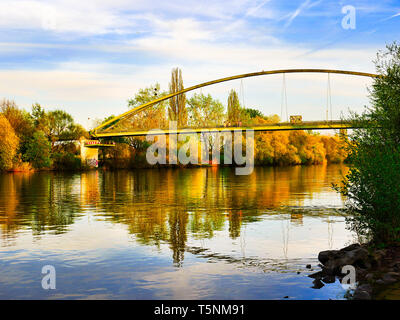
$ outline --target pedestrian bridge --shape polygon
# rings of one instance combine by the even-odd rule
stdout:
[[[100,138],[118,137],[131,136],[141,136],[167,134],[185,134],[211,132],[230,132],[250,130],[257,131],[275,131],[298,130],[318,130],[341,129],[347,129],[356,128],[356,125],[348,121],[332,120],[334,121],[306,121],[299,123],[282,122],[274,124],[245,126],[225,126],[213,127],[191,128],[161,129],[139,130],[98,133],[93,137]]]
[[[144,129],[135,127],[134,120],[130,122],[132,127],[119,125],[126,120],[132,119],[141,112],[158,104],[161,102],[200,88],[224,82],[246,78],[277,74],[282,74],[285,87],[285,75],[293,73],[323,73],[328,74],[328,102],[330,98],[330,74],[341,74],[351,76],[377,78],[381,76],[374,74],[354,71],[321,69],[284,69],[282,70],[263,71],[252,73],[242,74],[223,78],[206,82],[186,88],[180,91],[171,93],[143,104],[105,122],[91,131],[90,135],[93,139],[132,136],[139,136],[163,134],[191,133],[212,132],[230,132],[247,130],[262,131],[304,130],[316,130],[345,129],[356,128],[355,124],[348,121],[328,119],[317,121],[302,121],[301,117],[297,116],[293,117],[290,122],[285,122],[244,126],[239,123],[232,125],[223,125],[211,127],[189,127],[167,128],[160,129],[154,128],[148,128]],[[286,87],[283,92],[286,94]]]

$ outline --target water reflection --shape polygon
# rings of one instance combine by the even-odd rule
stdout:
[[[44,250],[52,251],[53,236],[59,236],[60,249],[69,253],[73,245],[77,260],[82,259],[84,248],[93,241],[100,241],[94,250],[101,250],[104,243],[100,240],[114,235],[123,226],[137,245],[156,248],[159,255],[168,253],[173,266],[178,269],[185,268],[183,263],[189,254],[191,264],[193,257],[208,263],[225,263],[249,270],[291,272],[297,271],[296,260],[310,256],[309,248],[332,247],[334,242],[332,224],[344,222],[336,210],[342,206],[343,199],[331,189],[331,183],[339,183],[348,167],[338,165],[324,166],[273,168],[256,168],[251,176],[236,176],[232,168],[161,169],[107,172],[103,171],[93,171],[76,174],[60,173],[0,174],[0,222],[2,243],[0,247],[4,253],[7,247],[29,251],[26,244],[17,243],[30,232],[35,239],[43,239]],[[108,245],[125,249],[126,240],[110,238]],[[328,233],[328,243],[311,243],[322,237],[319,233]],[[317,235],[312,240],[307,239],[311,229]],[[93,230],[97,237],[89,236]],[[321,220],[325,229],[321,231]]]
[[[45,229],[52,230],[56,233],[62,233],[66,231],[66,226],[72,224],[80,208],[79,200],[73,197],[73,191],[74,185],[70,179],[64,179],[62,175],[22,173],[15,174],[4,174],[0,175],[0,223],[3,237],[11,237],[18,229],[27,227],[32,230],[34,235],[40,235]]]
[[[0,222],[3,237],[11,237],[20,228],[29,227],[36,236],[47,230],[62,233],[68,231],[67,226],[73,223],[75,218],[87,211],[95,212],[106,221],[127,224],[130,231],[140,243],[159,246],[161,241],[168,242],[173,252],[173,262],[178,264],[183,260],[188,231],[196,238],[212,238],[215,231],[222,230],[227,219],[228,223],[229,236],[233,239],[240,237],[242,224],[257,221],[259,214],[280,214],[286,211],[290,214],[290,224],[302,225],[304,206],[317,195],[328,192],[327,187],[332,183],[340,183],[341,176],[346,173],[347,166],[334,166],[324,167],[318,166],[304,167],[296,166],[284,168],[257,168],[251,176],[236,176],[231,168],[214,169],[210,168],[180,170],[174,169],[147,170],[130,172],[124,171],[109,172],[93,171],[73,175],[45,173],[27,174],[23,173],[0,175]],[[333,207],[341,204],[333,202]]]

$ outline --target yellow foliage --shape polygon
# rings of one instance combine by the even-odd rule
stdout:
[[[309,164],[321,164],[327,161],[336,163],[343,162],[346,158],[346,153],[343,147],[343,140],[336,136],[323,136],[307,133],[303,131],[279,131],[275,132],[270,132],[256,133],[255,138],[255,163],[261,165],[286,165]],[[258,118],[259,123],[265,123],[266,119]]]
[[[321,139],[324,145],[327,154],[326,155],[327,161],[333,163],[338,163],[342,162],[346,159],[347,155],[347,152],[344,147],[344,140],[338,136],[336,135],[337,136],[332,136],[330,137],[326,136],[322,136]]]
[[[1,139],[0,148],[0,170],[6,170],[11,168],[19,145],[19,140],[14,130],[7,119],[0,113],[0,141]]]

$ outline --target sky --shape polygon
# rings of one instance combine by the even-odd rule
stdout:
[[[22,108],[30,110],[32,104],[39,103],[47,110],[64,109],[86,128],[91,128],[95,120],[128,111],[127,102],[140,89],[158,83],[167,91],[172,68],[179,67],[182,72],[185,87],[203,82],[237,74],[285,68],[320,68],[375,72],[374,61],[378,50],[383,50],[387,44],[400,39],[400,0],[367,1],[363,0],[334,1],[328,0],[270,0],[196,1],[76,0],[0,0],[0,98],[12,99]],[[328,101],[332,101],[333,118],[338,119],[350,110],[359,111],[369,103],[367,87],[371,84],[371,79],[331,74],[329,83],[326,74],[291,74],[285,76],[288,114],[301,114],[305,120],[325,120]],[[275,75],[238,80],[204,88],[196,92],[209,93],[226,105],[230,89],[237,90],[242,103],[246,107],[258,109],[265,114],[287,115],[282,109],[283,75]],[[343,27],[343,21],[350,12],[342,10],[346,5],[355,9],[354,28]],[[331,86],[331,97],[326,94]]]

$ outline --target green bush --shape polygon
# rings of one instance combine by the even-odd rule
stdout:
[[[59,153],[54,153],[52,157],[53,159],[53,168],[59,170],[78,170],[82,168],[81,161],[80,157],[70,153],[63,153],[57,152]]]
[[[363,129],[357,129],[350,135],[347,147],[349,154],[350,170],[343,183],[345,187],[337,189],[347,197],[347,208],[350,213],[348,221],[352,230],[372,241],[379,244],[391,244],[400,242],[400,47],[395,43],[388,46],[386,51],[378,53],[376,62],[377,71],[382,77],[375,79],[370,92],[372,106],[360,115],[353,114],[352,119],[357,125],[361,125]]]
[[[23,159],[31,163],[33,167],[37,169],[50,167],[52,162],[50,157],[51,155],[51,144],[46,136],[43,131],[35,131],[30,139],[28,145],[27,143],[25,154],[23,155]]]

